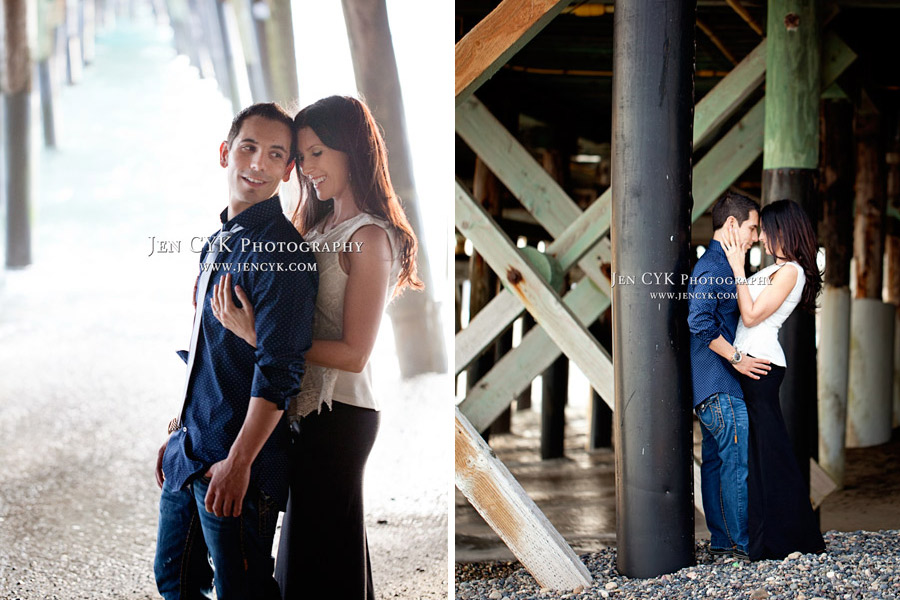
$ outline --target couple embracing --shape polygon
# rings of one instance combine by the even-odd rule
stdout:
[[[816,262],[816,237],[805,211],[792,200],[778,200],[760,210],[755,201],[730,191],[712,209],[714,234],[708,248],[695,266],[689,288],[689,319],[694,408],[702,429],[702,455],[701,478],[703,507],[711,536],[710,553],[748,560],[783,558],[792,552],[817,553],[825,549],[801,472],[779,406],[779,389],[788,366],[778,339],[779,328],[796,307],[813,313],[822,282]],[[747,279],[744,262],[747,249],[758,240],[763,242],[766,253],[774,258],[774,263]]]
[[[416,274],[417,241],[390,183],[385,146],[369,108],[355,98],[331,96],[306,107],[293,118],[275,103],[255,104],[238,113],[219,151],[219,161],[226,173],[229,195],[219,231],[210,237],[200,257],[201,267],[194,293],[195,315],[189,351],[181,353],[188,365],[181,413],[169,425],[169,437],[158,453],[156,477],[161,490],[158,537],[154,569],[159,592],[166,600],[212,598],[213,583],[219,600],[311,598],[374,599],[363,509],[363,472],[378,430],[379,414],[368,363],[385,305],[405,287],[422,288]],[[278,190],[296,168],[301,190],[300,204],[290,220],[283,214]],[[276,568],[271,557],[278,512],[285,509]]]

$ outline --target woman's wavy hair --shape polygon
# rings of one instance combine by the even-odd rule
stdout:
[[[797,262],[804,271],[806,281],[799,306],[804,310],[814,313],[816,309],[816,300],[823,286],[822,275],[816,262],[817,248],[816,236],[805,210],[796,202],[786,199],[781,199],[763,207],[760,216],[761,227],[768,239],[770,248],[774,255],[777,248],[781,248],[782,256],[774,256],[778,259]]]
[[[398,247],[401,269],[395,296],[407,287],[420,290],[425,286],[417,276],[416,260],[418,241],[392,186],[388,167],[386,147],[378,126],[367,106],[361,100],[344,96],[331,96],[319,100],[299,111],[294,118],[294,130],[298,132],[309,126],[327,147],[347,154],[351,187],[356,205],[361,211],[386,220],[393,226]],[[308,233],[333,210],[333,200],[318,201],[311,181],[302,175],[299,160],[296,169],[301,191],[300,201],[291,220],[302,234]]]

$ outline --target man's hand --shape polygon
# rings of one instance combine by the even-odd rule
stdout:
[[[738,372],[752,379],[760,379],[759,375],[766,375],[770,370],[770,361],[756,358],[746,355],[740,361],[732,365]]]
[[[160,448],[158,452],[158,457],[157,457],[155,473],[156,477],[156,481],[161,490],[163,484],[165,477],[162,468],[163,459],[168,441],[168,437]]]
[[[238,517],[241,513],[242,504],[248,488],[250,476],[250,465],[239,465],[230,457],[212,465],[205,475],[211,478],[205,500],[205,509],[218,517]]]

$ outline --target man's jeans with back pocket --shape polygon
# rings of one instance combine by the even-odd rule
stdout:
[[[748,422],[747,410],[743,399],[723,393],[711,395],[695,408],[702,429],[702,455],[701,478],[702,497],[707,526],[711,534],[711,547],[715,549],[738,549],[746,553],[748,546],[748,494],[747,490]]]
[[[204,509],[208,480],[201,478],[179,490],[172,490],[166,480],[161,494],[155,572],[159,593],[167,600],[192,600],[212,597],[213,565],[217,598],[221,600],[277,600],[281,596],[273,576],[274,562],[271,553],[278,512],[274,502],[251,484],[245,497],[240,517],[217,517]]]

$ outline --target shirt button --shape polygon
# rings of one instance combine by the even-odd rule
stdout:
[[[182,431],[185,432],[187,432],[187,427],[183,427]]]

